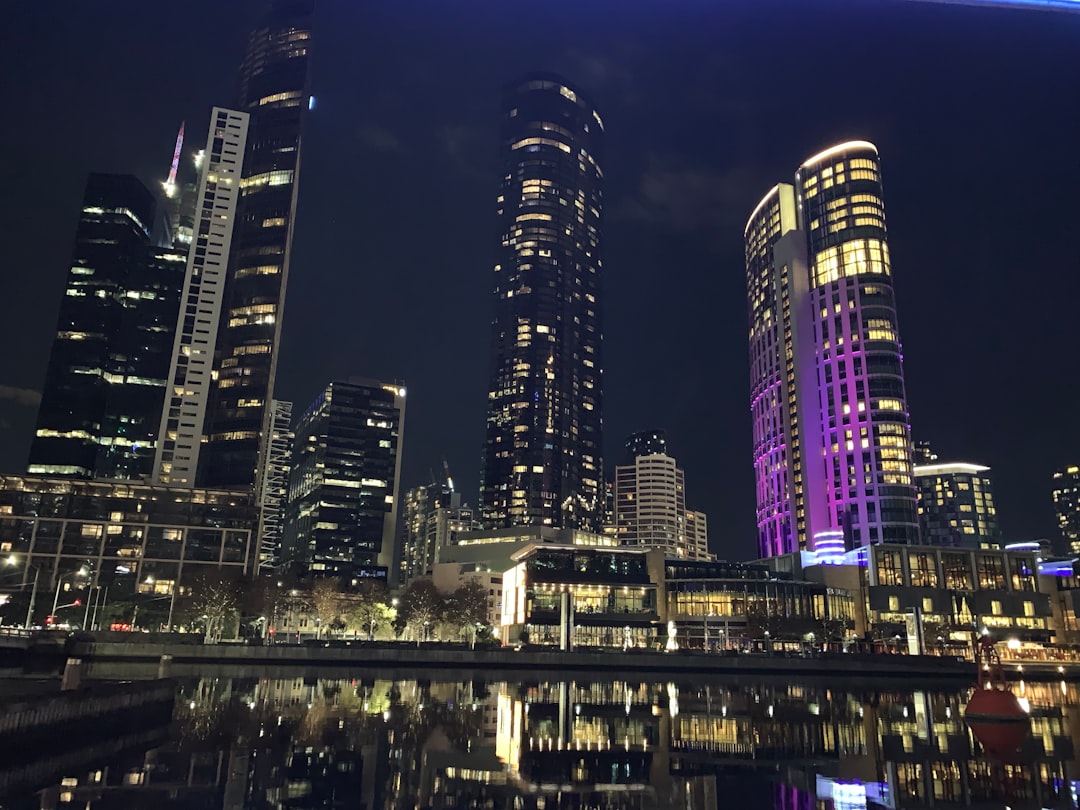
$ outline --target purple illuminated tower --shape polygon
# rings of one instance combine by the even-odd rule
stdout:
[[[846,548],[882,542],[918,543],[917,497],[912,474],[913,456],[883,207],[880,166],[876,147],[863,140],[837,145],[808,159],[797,171],[794,184],[782,183],[770,190],[751,214],[745,232],[750,334],[751,395],[759,552],[763,557],[816,548],[816,537],[835,555],[840,535]]]

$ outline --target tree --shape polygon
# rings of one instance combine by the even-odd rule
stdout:
[[[410,630],[416,638],[418,647],[422,640],[426,640],[429,628],[438,622],[445,612],[446,606],[444,598],[430,580],[418,579],[410,583],[401,595],[398,615],[394,622],[395,630],[399,633],[405,630]]]
[[[475,649],[477,629],[488,625],[488,591],[474,578],[464,583],[449,595],[446,600],[446,615],[448,620],[459,631],[468,631],[471,647]]]
[[[330,629],[338,624],[345,607],[345,599],[340,590],[338,581],[334,579],[319,579],[314,584],[311,590],[311,602],[318,621],[317,630],[317,638],[321,635],[322,628]]]
[[[209,580],[205,579],[196,585],[191,596],[191,611],[194,619],[200,619],[204,622],[206,643],[217,643],[222,637],[226,628],[236,615],[239,602],[235,584],[225,579]]]
[[[366,632],[369,640],[374,640],[376,631],[393,618],[393,611],[389,603],[387,588],[382,583],[368,579],[361,581],[357,592],[352,601],[352,605],[347,617],[347,624],[357,627]]]

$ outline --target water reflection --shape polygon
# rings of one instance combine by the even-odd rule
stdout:
[[[573,808],[773,808],[780,810],[947,807],[1076,808],[1078,701],[1077,688],[1063,684],[1023,684],[1018,690],[1031,708],[1032,734],[1012,762],[987,761],[961,719],[966,693],[925,691],[859,692],[777,683],[713,684],[625,681],[456,682],[322,679],[252,680],[209,678],[180,684],[173,734],[168,745],[64,775],[43,793],[8,806],[100,810],[108,808],[293,808],[480,808],[526,810]]]

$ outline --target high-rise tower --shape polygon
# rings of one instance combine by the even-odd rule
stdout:
[[[205,444],[200,459],[200,481],[207,487],[251,487],[263,479],[255,472],[268,454],[273,420],[273,392],[285,293],[294,230],[300,162],[302,125],[309,106],[308,66],[313,0],[274,0],[268,13],[251,32],[241,69],[238,108],[250,114],[249,134],[243,162],[239,204],[215,354],[215,374],[205,428]]]
[[[150,473],[168,371],[184,265],[183,253],[152,244],[155,203],[152,193],[132,175],[92,174],[87,181],[68,278],[48,367],[28,469],[32,473],[90,478],[140,479]]]
[[[667,442],[662,430],[633,433],[625,443],[627,459],[615,468],[614,495],[614,520],[616,536],[621,545],[640,545],[664,548],[669,556],[694,559],[709,558],[706,522],[704,513],[687,511],[685,495],[685,474],[672,456],[668,455]]]
[[[365,378],[331,382],[299,419],[296,430],[285,517],[283,559],[320,576],[393,576],[391,569],[397,566],[394,536],[397,519],[406,388]]]
[[[495,271],[491,366],[481,498],[483,523],[489,528],[534,525],[599,530],[602,519],[601,415],[602,401],[601,317],[602,120],[590,100],[564,80],[554,76],[535,74],[509,85],[503,97],[502,152],[503,174],[496,202],[499,242]]]
[[[1055,472],[1053,478],[1052,499],[1061,536],[1062,546],[1061,550],[1069,554],[1080,554],[1080,467],[1074,465]]]
[[[181,309],[176,322],[166,403],[161,413],[153,476],[155,483],[194,487],[201,456],[219,322],[223,320],[223,298],[225,289],[226,267],[235,228],[240,177],[249,121],[246,113],[214,107],[212,111],[208,135],[209,159],[200,170],[197,195],[197,220],[187,261]]]
[[[753,211],[745,229],[750,335],[751,394],[759,551],[765,557],[814,547],[814,537],[842,532],[847,547],[879,542],[918,543],[917,497],[912,475],[913,455],[885,224],[880,167],[876,146],[862,140],[837,145],[808,159],[797,171],[794,184],[778,183]]]

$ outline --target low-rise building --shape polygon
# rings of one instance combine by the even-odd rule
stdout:
[[[1042,645],[1054,641],[1054,613],[1050,595],[1040,588],[1039,563],[1035,553],[1028,550],[1016,551],[884,544],[860,547],[822,565],[811,551],[768,560],[770,566],[793,573],[796,577],[846,587],[860,604],[854,612],[865,615],[864,639],[895,644],[911,651],[955,648],[969,650],[976,636],[985,632],[997,638],[1020,644]]]
[[[655,551],[648,555],[650,573],[659,590],[660,617],[663,622],[673,622],[679,645],[702,649],[744,649],[766,638],[770,643],[842,641],[853,636],[857,628],[855,602],[850,590],[798,579],[790,572],[778,571],[763,563],[708,562],[667,558]]]
[[[258,510],[252,494],[239,491],[182,488],[129,482],[0,475],[0,558],[6,562],[4,589],[35,594],[32,621],[44,620],[54,602],[58,608],[57,623],[89,624],[89,605],[129,603],[139,605],[140,625],[147,627],[170,623],[176,596],[205,577],[239,578],[253,575],[257,561]]]
[[[645,551],[620,547],[604,548],[543,544],[528,547],[514,555],[515,564],[503,575],[502,639],[504,643],[524,642],[570,649],[577,647],[652,647],[657,640],[659,621],[656,584],[651,579]]]

